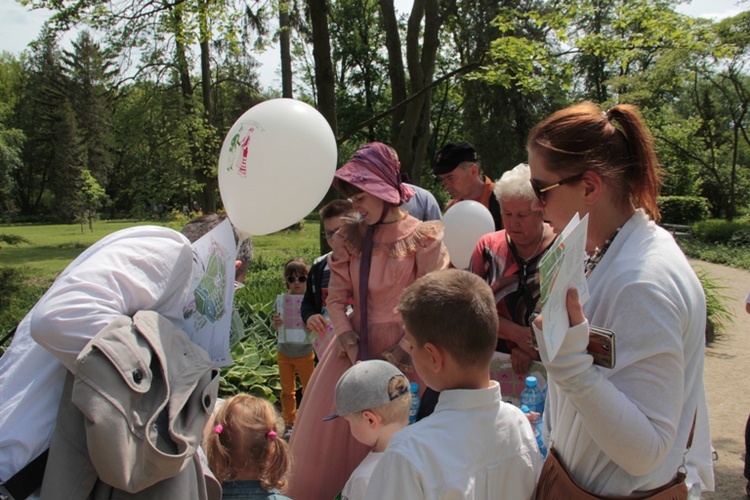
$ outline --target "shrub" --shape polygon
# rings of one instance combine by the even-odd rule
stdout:
[[[28,239],[21,236],[20,235],[0,233],[0,244],[14,245],[18,245],[22,243],[28,244],[32,243]],[[0,245],[0,248],[2,248],[2,245]]]
[[[657,199],[662,218],[662,222],[672,224],[691,224],[705,219],[709,212],[709,207],[707,199],[703,197],[691,196],[661,196]]]
[[[245,393],[268,399],[272,402],[277,401],[281,391],[276,356],[276,337],[270,326],[274,302],[263,304],[250,305],[246,302],[247,294],[242,294],[244,288],[237,292],[235,304],[245,324],[245,337],[230,350],[235,364],[222,368],[219,393],[221,397],[229,397],[236,394]]]
[[[720,244],[704,242],[695,238],[689,239],[680,239],[678,242],[684,253],[689,257],[714,263],[721,264],[741,269],[750,270],[750,246],[731,246],[727,244]]]
[[[744,221],[728,221],[721,219],[710,219],[698,222],[692,225],[692,235],[703,242],[712,243],[729,244],[733,242],[733,238],[740,244],[744,244],[749,240],[748,235],[750,232],[750,222]],[[734,234],[739,234],[736,238]]]
[[[710,342],[714,340],[714,333],[718,333],[724,331],[727,326],[733,322],[733,317],[731,312],[726,305],[726,301],[731,299],[725,295],[721,291],[727,287],[720,285],[718,281],[709,277],[706,272],[696,272],[703,288],[706,298],[706,313],[707,317],[706,336],[706,341]]]

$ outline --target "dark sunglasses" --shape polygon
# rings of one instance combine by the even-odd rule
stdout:
[[[287,282],[290,283],[295,283],[293,282],[298,281],[301,283],[305,283],[307,280],[307,276],[288,276],[287,278]]]
[[[585,171],[580,173],[563,179],[555,183],[545,187],[543,187],[534,179],[530,180],[531,185],[536,196],[543,205],[545,204],[544,195],[547,192],[563,185],[581,180],[585,173]]]

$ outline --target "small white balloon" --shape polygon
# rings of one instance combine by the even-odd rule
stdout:
[[[451,262],[454,267],[460,269],[467,269],[472,255],[478,241],[484,235],[495,231],[494,221],[490,212],[485,206],[478,202],[470,200],[465,200],[456,203],[447,210],[443,217],[444,233],[443,243],[448,250]]]
[[[239,231],[253,235],[265,235],[281,230],[297,222],[309,214],[323,198],[331,185],[337,162],[337,147],[334,135],[326,119],[311,105],[292,99],[271,99],[249,109],[231,127],[222,146],[219,159],[218,178],[221,197],[229,218]]]

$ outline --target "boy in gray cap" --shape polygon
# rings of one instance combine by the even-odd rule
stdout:
[[[335,387],[335,401],[337,413],[327,416],[324,420],[342,417],[349,423],[351,434],[360,442],[373,448],[352,473],[339,497],[345,500],[358,500],[363,498],[373,470],[381,458],[392,435],[397,431],[407,426],[411,399],[408,380],[395,366],[383,360],[369,360],[356,363],[343,374]]]

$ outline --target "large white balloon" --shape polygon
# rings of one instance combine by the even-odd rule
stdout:
[[[470,200],[465,200],[456,203],[447,210],[443,217],[443,224],[445,228],[443,241],[449,252],[451,262],[454,267],[460,269],[467,269],[473,252],[480,237],[494,231],[494,221],[488,209],[480,203]]]
[[[275,232],[294,224],[310,213],[322,199],[331,185],[337,162],[337,149],[335,137],[325,118],[314,108],[300,101],[289,99],[273,99],[261,103],[249,109],[236,121],[226,136],[219,158],[218,180],[221,197],[229,218],[238,230],[253,235],[263,235]]]

